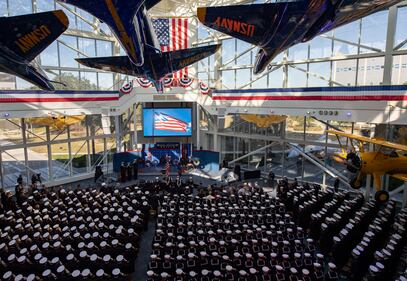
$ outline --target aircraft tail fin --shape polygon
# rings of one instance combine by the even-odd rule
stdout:
[[[64,12],[60,10],[47,12],[10,17],[0,18],[0,31],[2,35],[0,39],[2,45],[8,48],[15,53],[26,60],[31,61],[60,36],[69,26],[69,21]]]
[[[273,33],[277,30],[279,25],[284,22],[286,11],[290,11],[289,14],[293,13],[292,10],[296,10],[297,2],[281,2],[279,3],[270,3],[247,5],[221,6],[217,7],[199,7],[197,10],[198,20],[205,25],[213,29],[254,45],[261,47],[269,37],[269,33]]]
[[[167,58],[170,62],[171,69],[175,72],[195,63],[215,53],[222,45],[219,44],[215,45],[205,46],[193,48],[173,51],[163,53],[164,56],[167,56]]]

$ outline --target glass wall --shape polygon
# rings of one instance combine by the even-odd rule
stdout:
[[[43,182],[71,179],[72,176],[78,176],[93,172],[96,165],[101,165],[106,173],[112,173],[112,156],[116,151],[115,135],[110,132],[104,132],[101,126],[101,115],[90,115],[77,123],[69,126],[56,127],[48,124],[43,124],[42,118],[14,119],[0,119],[0,186],[9,189],[13,189],[18,176],[22,175],[26,183],[30,183],[31,175],[40,173]]]

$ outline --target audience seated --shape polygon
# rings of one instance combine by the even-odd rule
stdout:
[[[20,208],[7,207],[7,211],[0,215],[0,280],[131,280],[131,275],[134,270],[134,263],[137,253],[140,234],[144,231],[149,216],[151,193],[139,187],[129,187],[119,190],[115,190],[108,188],[99,191],[95,189],[67,191],[63,189],[58,192],[54,192],[43,190],[36,190],[22,203]]]
[[[260,191],[252,193],[244,192],[245,195],[229,195],[229,191],[224,190],[211,198],[180,194],[168,194],[163,197],[161,204],[161,209],[157,219],[157,228],[153,243],[153,250],[149,265],[148,280],[291,280],[337,280],[336,266],[331,263],[327,272],[323,271],[328,265],[327,259],[317,250],[313,239],[308,238],[302,227],[296,226],[291,216],[287,212],[284,202],[278,199],[274,199]]]

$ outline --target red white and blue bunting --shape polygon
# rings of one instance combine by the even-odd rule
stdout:
[[[131,82],[125,84],[121,89],[120,87],[120,92],[125,95],[130,94],[133,89],[133,81],[129,81]]]
[[[201,94],[206,95],[210,93],[210,89],[208,85],[207,85],[203,82],[199,82],[199,87]]]
[[[174,80],[172,75],[169,75],[165,77],[164,80],[164,87],[169,88],[173,85],[173,82]]]
[[[185,88],[190,87],[193,82],[193,79],[189,78],[188,76],[184,75],[183,77],[179,79],[179,82],[180,86]]]
[[[141,87],[146,88],[148,88],[153,85],[152,81],[148,80],[150,79],[142,78],[137,78],[138,83]]]

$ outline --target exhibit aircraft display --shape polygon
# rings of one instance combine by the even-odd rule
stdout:
[[[389,175],[403,181],[407,181],[407,146],[405,145],[394,143],[379,139],[365,137],[334,130],[327,130],[327,133],[336,135],[341,146],[344,152],[337,155],[336,160],[345,164],[349,171],[356,174],[351,180],[350,184],[353,188],[357,189],[362,187],[365,175],[370,174],[373,176],[374,184],[376,191],[375,198],[379,201],[384,202],[389,199],[389,193],[382,189],[382,176]],[[364,145],[368,143],[373,143],[377,148],[373,151],[366,151]],[[349,139],[350,147],[343,146],[339,137],[345,137]],[[354,141],[358,141],[358,145],[354,145]]]
[[[293,45],[309,41],[319,35],[374,13],[389,8],[403,0],[292,0],[290,1],[280,1],[273,3],[211,7],[200,7],[197,11],[198,18],[203,24],[211,28],[257,46],[260,48],[256,56],[253,72],[257,75],[266,69],[266,68],[276,56]]]
[[[93,68],[149,79],[153,82],[158,92],[163,92],[163,81],[166,75],[173,73],[186,67],[213,54],[219,49],[220,45],[214,45],[164,52],[162,52],[154,29],[150,18],[146,12],[160,1],[158,0],[146,0],[148,1],[137,0],[59,0],[61,2],[73,5],[91,14],[106,24],[107,24],[126,52],[126,56],[120,56],[89,58],[83,58],[75,59],[81,64]]]
[[[44,72],[34,61],[37,56],[60,36],[68,27],[69,21],[64,12],[60,10],[55,11],[0,18],[0,26],[2,35],[0,39],[0,72],[2,72],[17,76],[27,81],[44,90],[53,91],[54,87]]]

